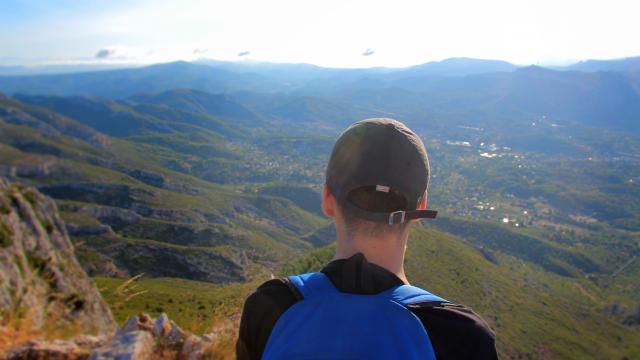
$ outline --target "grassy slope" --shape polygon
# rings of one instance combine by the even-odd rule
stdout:
[[[611,303],[612,299],[626,301],[625,305],[629,306],[633,303],[628,296],[619,296],[618,289],[605,290],[584,279],[564,277],[545,272],[540,267],[500,253],[496,254],[499,265],[495,265],[467,243],[451,235],[431,229],[416,229],[409,244],[406,266],[409,279],[414,283],[457,303],[461,303],[471,307],[489,323],[497,333],[497,346],[501,356],[507,358],[583,358],[590,359],[635,358],[640,356],[640,332],[624,327],[615,320],[604,315],[603,308]],[[302,272],[319,269],[333,255],[331,246],[314,251],[306,258],[290,265],[285,272]]]
[[[105,299],[110,305],[116,321],[121,325],[131,316],[144,311],[154,317],[165,311],[173,321],[185,329],[200,334],[210,332],[213,325],[238,314],[244,299],[252,289],[257,286],[257,282],[221,286],[209,283],[171,278],[144,278],[124,287],[125,280],[105,277],[98,277],[94,279]],[[141,291],[147,291],[138,295],[133,295]]]
[[[110,145],[103,149],[98,149],[76,138],[63,135],[51,136],[29,127],[10,124],[0,121],[0,165],[19,165],[32,162],[52,162],[63,169],[47,176],[25,177],[19,179],[33,185],[68,183],[95,183],[125,185],[142,192],[137,196],[137,202],[159,209],[167,209],[189,215],[195,222],[180,223],[156,219],[144,219],[128,228],[117,229],[118,235],[133,238],[158,241],[155,246],[171,247],[176,230],[209,228],[215,234],[220,234],[220,241],[247,255],[249,260],[274,266],[311,248],[310,244],[300,240],[296,235],[310,233],[324,224],[324,220],[315,214],[309,213],[299,208],[291,201],[283,197],[267,196],[244,190],[235,185],[219,185],[168,168],[166,163],[183,161],[188,155],[154,144],[138,143],[130,139],[110,138]],[[143,169],[163,176],[168,185],[162,189],[142,182],[126,173],[133,169]],[[77,224],[98,225],[98,220],[76,212],[63,211],[62,215],[66,221]],[[19,150],[15,144],[21,141],[27,141],[38,144],[38,150],[45,149],[49,154]],[[95,206],[87,199],[58,200],[59,204],[67,203],[83,209]],[[219,220],[222,224],[210,224],[195,213],[204,213]],[[219,251],[218,244],[212,244],[211,251],[234,257],[232,251]],[[85,128],[71,119],[59,118],[80,129]],[[16,102],[11,105],[21,109],[31,109],[31,106]],[[39,108],[39,111],[52,118],[58,115]],[[80,239],[93,247],[99,244],[88,239]],[[189,243],[193,239],[186,239],[184,245],[199,245]],[[141,245],[140,241],[131,240],[132,245]]]
[[[500,253],[496,254],[498,265],[489,261],[473,247],[456,237],[436,230],[420,228],[416,229],[409,244],[406,266],[409,279],[414,283],[455,302],[470,306],[486,320],[496,332],[498,350],[502,358],[570,358],[593,359],[636,358],[640,355],[640,332],[623,326],[615,319],[604,314],[603,308],[615,300],[624,306],[632,306],[634,289],[624,286],[625,278],[618,279],[606,290],[584,279],[564,277],[547,272],[537,266]],[[183,328],[199,333],[210,331],[211,327],[239,314],[244,298],[262,281],[269,277],[263,272],[262,278],[249,283],[223,286],[177,279],[141,279],[133,290],[123,293],[115,290],[125,281],[120,279],[96,278],[96,282],[111,306],[118,322],[122,323],[132,314],[143,311],[156,315],[163,310]],[[283,269],[283,274],[317,270],[333,256],[333,245],[312,251],[308,256],[291,263]],[[126,295],[142,290],[148,291],[125,302]]]

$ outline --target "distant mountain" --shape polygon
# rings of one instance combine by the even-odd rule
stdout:
[[[20,95],[15,97],[26,103],[37,105],[67,116],[92,127],[106,134],[117,136],[138,135],[144,132],[174,133],[178,132],[193,131],[198,128],[203,128],[222,136],[232,136],[240,133],[238,128],[231,124],[205,114],[191,114],[177,109],[156,105],[138,106],[128,103],[89,97],[78,97],[38,96]]]
[[[640,56],[637,57],[632,57],[620,59],[608,60],[591,60],[581,61],[572,65],[564,67],[557,67],[561,70],[586,71],[590,72],[597,71],[604,71],[629,72],[640,73]]]
[[[276,118],[291,123],[296,123],[302,125],[309,125],[318,126],[324,128],[333,128],[337,130],[364,118],[383,116],[383,113],[372,109],[362,108],[335,100],[328,100],[320,97],[306,96],[291,99],[283,104],[270,109],[269,113]]]
[[[298,85],[309,80],[347,74],[358,73],[367,73],[374,72],[378,69],[351,69],[331,68],[321,67],[316,65],[300,63],[278,63],[247,61],[235,61],[237,62],[202,59],[194,62],[196,64],[207,65],[216,68],[240,74],[250,73],[257,74],[274,79],[280,79],[284,81],[289,85]]]
[[[52,64],[50,65],[26,66],[20,65],[4,66],[0,65],[0,76],[38,75],[49,74],[63,74],[109,70],[140,67],[140,65],[125,64],[127,65],[105,64]]]
[[[13,77],[0,77],[0,90],[12,94],[79,94],[114,99],[129,99],[129,103],[121,103],[136,111],[164,113],[148,106],[162,106],[172,110],[244,121],[247,126],[262,121],[280,120],[321,127],[341,125],[360,117],[377,116],[397,117],[416,126],[422,124],[445,127],[452,123],[466,123],[472,118],[479,126],[501,130],[505,125],[529,123],[531,119],[547,116],[555,121],[631,130],[637,129],[640,116],[640,75],[615,71],[584,72],[580,71],[558,71],[537,67],[520,68],[502,61],[455,58],[394,71],[379,69],[327,69],[305,64],[226,63],[207,65],[178,62],[133,69],[74,74]]]
[[[19,76],[6,76],[0,77],[0,90],[10,94],[22,93],[26,94],[71,95],[94,96],[115,99],[121,99],[134,95],[144,93],[157,93],[178,88],[186,88],[202,90],[212,93],[221,93],[245,90],[270,92],[283,87],[282,83],[256,74],[238,74],[204,65],[200,65],[183,62],[173,62],[132,69],[114,70],[69,74]]]
[[[360,69],[344,69],[326,68],[305,64],[248,63],[239,62],[201,61],[194,63],[180,61],[137,68],[98,71],[76,72],[77,68],[65,67],[48,67],[46,73],[53,72],[57,69],[61,72],[72,70],[67,73],[36,75],[19,67],[7,68],[5,72],[0,71],[0,90],[10,94],[22,93],[26,94],[71,95],[94,96],[117,99],[143,93],[157,93],[179,88],[194,89],[212,93],[225,93],[239,91],[250,91],[267,92],[290,91],[317,79],[328,79],[332,82],[340,83],[347,79],[359,79],[365,77],[384,75],[405,77],[429,75],[456,76],[499,71],[512,71],[516,66],[505,62],[459,58],[425,64],[405,69],[388,69],[382,68]],[[87,66],[86,71],[95,69]]]
[[[236,120],[245,123],[252,123],[259,122],[261,117],[236,101],[228,95],[214,95],[202,91],[186,89],[176,89],[152,95],[138,95],[128,98],[129,102],[136,104],[152,104],[175,110],[204,115],[209,115],[223,118]]]
[[[633,79],[620,73],[608,72],[589,73],[555,71],[534,66],[518,69],[512,72],[498,72],[455,77],[437,77],[429,76],[350,82],[335,88],[318,90],[318,96],[336,99],[365,108],[380,110],[401,118],[417,126],[424,124],[449,126],[472,121],[476,126],[488,128],[502,132],[506,131],[505,126],[530,124],[531,120],[545,116],[555,121],[602,127],[612,127],[622,129],[637,129],[640,125],[637,120],[640,116],[640,95]]]
[[[513,121],[526,121],[544,116],[559,122],[568,122],[607,128],[632,129],[640,129],[640,97],[630,80],[620,74],[603,72],[597,73],[559,72],[533,66],[520,69],[512,73],[477,75],[450,82],[443,82],[438,86],[425,89],[424,95],[428,98],[439,99],[447,99],[446,103],[434,103],[432,107],[441,111],[456,112],[460,115],[479,118],[495,117]],[[489,119],[481,122],[490,125]]]
[[[435,76],[463,76],[477,74],[497,72],[508,72],[516,70],[519,67],[506,61],[494,60],[489,60],[466,58],[451,58],[440,61],[432,62],[410,67],[400,71],[395,75],[412,76],[424,76],[428,75]]]

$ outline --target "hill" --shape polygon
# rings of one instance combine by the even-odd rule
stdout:
[[[441,213],[431,229],[419,230],[411,246],[407,266],[414,281],[449,298],[472,305],[496,327],[502,355],[529,358],[592,356],[600,345],[603,358],[637,356],[636,306],[639,302],[640,205],[640,136],[637,131],[638,93],[631,76],[618,72],[555,71],[536,67],[453,76],[409,75],[387,69],[330,71],[302,66],[258,67],[255,74],[239,68],[179,63],[131,70],[46,77],[12,78],[10,83],[33,92],[79,92],[73,96],[26,94],[0,97],[0,176],[36,187],[56,200],[82,266],[97,279],[119,322],[131,311],[143,310],[158,315],[161,309],[170,309],[183,326],[198,331],[223,318],[233,319],[249,289],[295,260],[302,259],[290,271],[317,266],[328,259],[330,248],[314,249],[334,242],[334,229],[319,211],[320,192],[327,159],[335,138],[348,123],[369,116],[392,116],[406,122],[422,136],[430,155],[433,173],[428,202]],[[150,291],[126,303],[114,293],[127,277],[144,272],[147,276],[138,283]],[[173,287],[199,295],[167,297]]]
[[[257,89],[267,92],[279,83],[254,74],[237,74],[203,65],[198,65],[185,62],[174,62],[130,69],[121,69],[78,73],[17,76],[6,76],[0,78],[0,89],[11,94],[19,93],[32,94],[94,96],[115,99],[121,99],[134,95],[144,93],[155,93],[177,88],[192,88],[214,93],[253,89]]]
[[[398,117],[411,123],[432,122],[436,127],[454,121],[458,124],[473,118],[478,126],[496,129],[511,126],[511,122],[528,123],[545,115],[556,122],[637,131],[637,119],[640,113],[640,89],[637,74],[619,70],[628,67],[610,62],[602,66],[603,71],[557,71],[536,67],[519,68],[511,64],[499,61],[459,58],[402,69],[327,69],[297,64],[270,65],[266,64],[253,65],[218,63],[169,63],[138,68],[71,74],[0,77],[0,90],[8,93],[92,96],[115,99],[122,99],[143,93],[152,94],[171,91],[177,88],[192,89],[214,94],[227,94],[225,111],[240,111],[240,105],[259,113],[289,119],[293,114],[319,113],[313,120],[321,116],[341,119],[347,114],[385,114]],[[152,100],[148,96],[144,102],[157,104],[164,101],[186,111],[201,111],[214,99],[192,91],[185,103],[185,95],[174,92]],[[305,109],[300,106],[325,109],[326,113]],[[253,118],[252,114],[242,114],[242,117]],[[313,98],[314,105],[304,103]],[[220,111],[224,106],[213,103]]]
[[[193,90],[182,89],[180,90],[171,90],[158,94],[150,94],[133,96],[127,100],[139,106],[146,106],[142,104],[150,104],[164,107],[162,111],[178,110],[193,114],[208,115],[236,121],[247,124],[259,126],[260,116],[256,114],[227,95],[213,95],[205,92]]]
[[[493,260],[488,259],[486,254],[460,239],[447,234],[429,229],[416,229],[409,241],[405,266],[409,280],[453,302],[467,305],[483,316],[497,333],[497,347],[501,358],[570,358],[591,359],[632,358],[640,355],[640,333],[631,328],[624,327],[602,309],[611,305],[612,290],[605,290],[584,279],[563,277],[546,272],[540,267],[498,251],[491,254]],[[333,246],[316,250],[303,259],[285,268],[284,273],[300,273],[317,270],[333,256]],[[635,301],[618,305],[631,309]]]
[[[563,69],[577,71],[613,71],[627,73],[638,73],[640,70],[640,57],[630,57],[626,58],[609,60],[585,60],[565,67],[561,67],[558,69]]]
[[[44,192],[56,198],[72,238],[79,245],[77,250],[81,261],[91,274],[123,275],[144,272],[154,276],[174,276],[216,282],[242,281],[304,250],[313,247],[310,243],[297,239],[295,234],[310,232],[324,223],[319,216],[301,209],[288,199],[255,193],[238,185],[223,186],[202,180],[216,175],[219,184],[237,176],[231,172],[225,175],[223,166],[237,167],[238,171],[252,162],[261,163],[259,152],[245,152],[253,159],[239,165],[236,160],[244,158],[243,145],[229,145],[226,139],[204,128],[193,125],[194,135],[188,135],[188,127],[169,122],[159,130],[162,120],[107,101],[47,98],[46,102],[65,109],[72,104],[80,104],[68,112],[83,119],[93,128],[57,113],[11,99],[0,101],[0,159],[2,176],[37,186]],[[257,166],[241,171],[249,171],[252,178],[269,178],[270,169],[260,170]],[[208,161],[209,168],[196,169],[189,175],[192,164]],[[110,120],[119,117],[110,112],[122,112],[124,119],[116,128]],[[95,129],[101,129],[122,137],[109,137]]]
[[[451,58],[440,61],[436,61],[410,67],[399,72],[397,76],[451,76],[465,76],[485,73],[504,72],[510,72],[515,70],[519,67],[505,61],[464,58]]]

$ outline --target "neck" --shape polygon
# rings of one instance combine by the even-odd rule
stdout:
[[[407,239],[407,234],[397,235],[393,235],[385,237],[373,237],[358,235],[350,237],[343,231],[337,231],[336,252],[334,259],[346,259],[358,253],[362,253],[368,261],[384,268],[394,274],[406,284],[409,283],[405,275],[404,268],[404,258]]]

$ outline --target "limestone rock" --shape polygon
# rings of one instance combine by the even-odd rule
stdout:
[[[111,334],[116,328],[108,306],[102,299],[94,283],[84,272],[75,258],[73,246],[67,234],[64,224],[60,218],[54,201],[41,194],[37,190],[16,184],[12,185],[0,177],[0,312],[11,313],[26,311],[34,329],[38,329],[47,324],[62,328],[67,326],[77,332],[88,334]]]
[[[139,360],[148,359],[152,354],[154,347],[154,340],[150,332],[138,330],[125,333],[115,337],[109,345],[98,349],[92,353],[90,359],[93,360]]]
[[[78,346],[85,349],[94,349],[104,345],[107,339],[105,337],[101,337],[88,335],[82,335],[72,340]]]
[[[139,316],[132,316],[123,326],[123,327],[117,330],[116,336],[119,336],[125,334],[125,333],[139,330],[138,324],[139,320]]]
[[[161,314],[156,320],[152,332],[154,336],[159,337],[164,336],[168,334],[172,327],[170,322],[166,313],[161,313]]]
[[[154,328],[154,320],[144,313],[139,314],[141,315],[133,316],[117,331],[115,337],[120,336],[128,332],[139,331],[147,331],[151,332]]]
[[[171,343],[178,343],[185,340],[187,336],[188,336],[186,332],[181,329],[175,322],[171,321],[170,322],[171,327],[170,329],[166,335],[167,340]]]
[[[185,340],[180,354],[180,358],[191,360],[196,360],[204,358],[205,345],[202,339],[195,335],[189,335]]]

